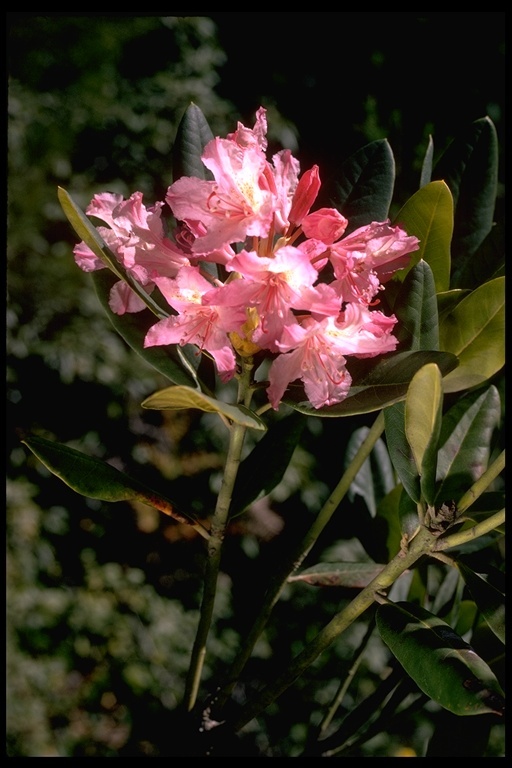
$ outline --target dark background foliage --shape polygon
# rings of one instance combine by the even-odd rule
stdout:
[[[223,432],[208,415],[141,412],[140,401],[166,383],[128,350],[109,325],[95,297],[89,278],[74,266],[71,250],[76,240],[57,203],[56,186],[64,186],[84,209],[93,194],[107,189],[127,195],[139,188],[149,203],[161,198],[170,182],[170,154],[178,123],[191,100],[203,110],[215,134],[227,134],[239,120],[250,126],[260,104],[268,108],[270,149],[291,148],[305,169],[318,162],[322,178],[328,178],[348,155],[373,139],[388,137],[397,162],[396,206],[418,188],[421,163],[429,135],[433,135],[436,156],[472,121],[489,114],[496,126],[500,142],[500,201],[502,205],[505,137],[504,92],[505,25],[503,12],[181,12],[174,14],[7,13],[8,123],[7,353],[8,625],[7,747],[9,756],[163,756],[173,754],[173,732],[168,723],[180,699],[196,618],[203,553],[202,542],[147,508],[122,504],[106,505],[77,496],[45,471],[20,445],[21,436],[32,431],[109,460],[166,491],[201,517],[209,515],[222,467]],[[307,527],[341,470],[346,442],[354,428],[371,422],[354,418],[346,428],[310,418],[292,468],[272,497],[233,522],[227,542],[210,676],[230,658],[247,618],[246,610],[261,589],[262,571]],[[248,730],[244,754],[292,757],[318,711],[333,695],[333,666],[348,664],[360,637],[354,629],[331,657],[317,664],[310,677],[325,679],[324,690],[314,692],[307,674],[269,715],[261,732]],[[270,632],[247,669],[247,688],[260,679],[271,654],[274,669],[298,649],[304,628],[314,633],[338,605],[340,594],[318,596],[314,589],[285,595]],[[371,742],[362,756],[398,755],[404,747],[420,753],[424,726],[413,711],[399,723],[390,725],[385,740]],[[370,541],[365,545],[365,509],[317,544],[317,552],[350,546],[355,556],[373,555]],[[361,685],[370,692],[379,671],[378,662],[365,668]]]

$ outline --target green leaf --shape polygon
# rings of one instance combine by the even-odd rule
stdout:
[[[297,412],[293,412],[287,416],[274,422],[268,429],[249,454],[241,463],[238,471],[231,504],[231,517],[241,514],[247,507],[261,495],[268,495],[282,479],[300,439],[305,423],[305,417]]]
[[[437,478],[439,485],[435,501],[457,500],[487,469],[491,448],[491,443],[494,431],[498,426],[501,412],[499,391],[493,385],[484,391],[478,390],[468,393],[454,404],[443,417],[438,444]]]
[[[338,170],[334,181],[327,179],[324,186],[331,199],[331,204],[339,210],[348,220],[347,234],[373,221],[382,221],[387,219],[393,194],[395,178],[395,161],[390,145],[386,139],[380,139],[368,144],[349,157]]]
[[[491,584],[463,563],[458,562],[457,565],[466,584],[477,606],[490,628],[502,643],[505,644],[505,595],[497,589]]]
[[[454,200],[455,216],[452,249],[453,266],[452,287],[464,287],[457,276],[467,268],[467,264],[489,233],[493,225],[498,179],[498,141],[495,126],[488,116],[475,121],[451,143],[435,167],[433,175],[435,179],[443,179],[450,189]]]
[[[43,464],[50,471],[76,492],[84,496],[109,502],[133,500],[142,502],[159,510],[180,522],[193,525],[207,539],[209,534],[203,527],[176,507],[174,503],[143,484],[98,458],[89,456],[62,444],[44,439],[38,436],[30,436],[21,440]]]
[[[387,529],[385,548],[386,558],[381,558],[388,562],[399,550],[403,531],[400,522],[399,509],[400,499],[403,492],[403,486],[399,483],[383,498],[378,503],[376,516],[378,521],[384,521]],[[416,518],[414,527],[418,526]]]
[[[504,695],[497,679],[488,665],[450,626],[433,614],[420,607],[404,602],[379,605],[376,614],[376,624],[381,637],[407,673],[424,693],[444,708],[458,715],[476,715],[488,713],[504,715]]]
[[[505,240],[505,228],[503,224],[496,223],[472,258],[463,260],[456,276],[452,276],[452,284],[462,286],[467,289],[472,289],[488,281],[505,275],[505,255],[506,251]]]
[[[432,174],[434,150],[434,144],[433,139],[430,134],[429,136],[427,147],[423,161],[422,166],[420,178],[420,188],[424,186],[429,183],[432,179]]]
[[[405,427],[405,400],[384,409],[385,431],[387,446],[395,470],[406,492],[415,503],[419,503],[421,496],[419,474],[410,445],[407,439]]]
[[[376,515],[378,501],[395,486],[393,469],[387,449],[383,440],[378,438],[369,456],[363,463],[350,486],[348,494],[349,500],[353,501],[355,496],[359,495],[363,498],[372,517]],[[369,433],[369,427],[362,427],[353,432],[349,440],[344,461],[345,468],[347,468]]]
[[[411,448],[417,471],[420,476],[420,481],[422,494],[428,504],[432,504],[435,496],[435,490],[437,455],[437,444],[441,426],[443,398],[442,379],[439,369],[435,364],[431,363],[421,368],[414,376],[409,386],[405,403],[405,427],[406,437]]]
[[[416,372],[425,364],[435,361],[444,375],[455,368],[458,363],[456,356],[434,351],[414,351],[408,352],[390,353],[371,360],[351,358],[346,362],[353,379],[353,384],[346,399],[338,404],[317,409],[306,401],[303,388],[298,385],[291,385],[283,402],[304,414],[325,417],[337,417],[360,414],[379,410],[405,398],[409,383]]]
[[[172,154],[172,172],[174,181],[183,176],[192,176],[203,180],[210,177],[209,173],[201,160],[201,156],[207,143],[214,138],[213,134],[203,113],[197,105],[191,103],[185,112],[179,124]]]
[[[226,417],[231,421],[240,425],[259,430],[266,430],[266,425],[257,415],[241,404],[232,405],[215,399],[187,386],[172,386],[159,391],[145,399],[142,403],[142,407],[157,410],[176,410],[193,408],[212,413],[218,413]]]
[[[175,384],[200,386],[195,370],[199,360],[199,355],[190,352],[194,347],[181,348],[175,345],[169,345],[144,348],[144,339],[148,330],[156,321],[155,316],[148,311],[118,315],[112,312],[109,307],[108,302],[111,287],[117,281],[108,270],[100,270],[91,274],[97,296],[115,330],[134,351],[150,365]]]
[[[439,350],[439,336],[438,311],[435,285],[432,270],[426,261],[420,260],[408,273],[397,291],[392,310],[398,321],[394,329],[394,334],[399,341],[401,350]]]
[[[451,257],[450,248],[453,229],[453,203],[452,196],[448,187],[443,181],[434,181],[423,187],[406,202],[395,218],[394,223],[399,224],[406,230],[409,235],[414,235],[420,240],[420,249],[413,253],[409,267],[397,272],[397,277],[404,277],[411,268],[422,259],[431,267],[437,292],[449,289]]]
[[[382,571],[385,566],[380,564],[370,563],[361,563],[350,562],[346,563],[323,563],[315,565],[289,577],[287,582],[303,582],[313,586],[329,587],[364,588]]]
[[[440,322],[440,348],[458,356],[460,363],[459,367],[444,378],[445,392],[455,392],[482,384],[501,369],[505,363],[505,277],[499,277],[480,286],[462,299],[453,310],[443,315]]]

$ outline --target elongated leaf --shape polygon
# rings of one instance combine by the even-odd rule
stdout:
[[[437,444],[441,426],[443,397],[441,373],[436,365],[432,363],[426,365],[417,372],[410,383],[405,403],[405,429],[407,440],[411,448],[417,471],[420,476],[421,491],[428,504],[432,504],[435,497],[435,491],[437,456]]]
[[[453,200],[448,186],[442,181],[433,181],[423,187],[410,198],[400,210],[395,218],[395,223],[401,225],[409,235],[415,235],[420,241],[420,249],[413,253],[409,267],[398,272],[397,277],[404,277],[411,268],[422,258],[431,267],[437,292],[449,289],[450,279],[451,256],[450,249],[453,227]]]
[[[452,285],[461,286],[462,289],[473,289],[488,281],[505,275],[505,255],[506,251],[505,240],[505,228],[503,223],[496,222],[482,244],[471,258],[463,259],[456,275],[452,275]]]
[[[415,503],[419,503],[421,495],[419,474],[410,445],[407,439],[405,427],[405,400],[384,409],[385,431],[387,446],[394,468],[406,492]]]
[[[193,525],[204,537],[208,537],[207,531],[198,523],[177,508],[174,503],[143,484],[98,458],[89,456],[60,443],[47,440],[38,436],[29,436],[22,441],[43,464],[50,471],[76,492],[84,496],[109,502],[137,500],[155,508],[182,523]]]
[[[202,110],[192,102],[187,109],[178,127],[172,155],[172,164],[173,180],[175,181],[182,176],[192,176],[201,179],[211,178],[211,174],[202,163],[201,156],[205,146],[214,137]]]
[[[480,286],[462,299],[452,311],[443,315],[440,324],[440,348],[458,356],[460,363],[459,367],[445,377],[443,385],[446,392],[455,392],[482,384],[505,365],[505,278],[499,277]]]
[[[195,386],[200,386],[195,370],[198,366],[199,354],[194,354],[190,352],[195,347],[180,348],[175,345],[170,345],[144,348],[144,339],[148,330],[156,321],[155,316],[148,311],[118,315],[111,311],[108,304],[110,290],[116,280],[108,270],[99,270],[92,274],[95,291],[110,321],[117,332],[132,349],[150,365],[176,384]]]
[[[77,234],[93,252],[119,279],[124,280],[159,319],[169,316],[151,297],[143,288],[122,266],[103,240],[97,229],[92,224],[83,212],[72,199],[67,191],[59,187],[58,192],[59,201],[70,223]]]
[[[491,584],[463,563],[458,562],[457,565],[466,584],[475,602],[490,628],[503,644],[505,644],[505,595],[497,589]]]
[[[314,586],[318,586],[325,587],[329,586],[355,588],[364,588],[382,571],[385,566],[380,564],[370,563],[357,563],[349,562],[347,563],[321,563],[306,569],[297,574],[292,575],[288,579],[289,582],[302,582]]]
[[[408,273],[398,289],[392,308],[398,322],[395,327],[394,333],[400,343],[400,350],[439,350],[439,330],[436,291],[432,270],[426,261],[420,260]]]
[[[432,179],[432,174],[434,150],[434,144],[433,139],[430,134],[422,166],[419,186],[422,187],[429,183]]]
[[[338,417],[365,413],[379,410],[405,398],[409,383],[416,372],[425,364],[435,361],[444,375],[455,368],[458,363],[456,356],[434,351],[414,351],[410,352],[391,353],[380,356],[377,361],[365,359],[361,360],[352,357],[346,364],[353,378],[353,384],[346,399],[336,405],[315,409],[306,401],[303,388],[298,385],[291,386],[283,402],[297,410],[310,415],[325,417]]]
[[[363,498],[372,517],[375,517],[379,500],[391,490],[395,484],[392,464],[387,449],[383,440],[378,438],[369,456],[365,461],[351,484],[348,494],[348,499],[352,501],[357,494]],[[344,463],[347,468],[369,433],[369,427],[361,427],[352,434],[348,443]]]
[[[495,127],[490,118],[486,116],[475,121],[451,143],[435,167],[433,173],[433,178],[442,179],[449,187],[453,196],[455,208],[455,217],[452,247],[453,267],[452,287],[465,287],[458,281],[458,276],[466,267],[466,262],[471,259],[492,228],[497,190],[498,172],[498,141]]]
[[[395,161],[390,145],[385,138],[368,144],[349,157],[340,167],[333,182],[328,179],[325,184],[325,189],[330,197],[330,204],[337,208],[348,220],[347,234],[374,221],[382,221],[388,218],[389,210],[393,194],[395,179]]]
[[[261,495],[267,495],[275,488],[282,479],[300,439],[305,423],[305,416],[294,412],[271,425],[249,454],[242,462],[238,471],[231,504],[231,518],[241,513],[254,501]]]
[[[462,492],[468,489],[483,473],[487,469],[490,453],[493,433],[499,422],[501,410],[499,393],[495,386],[491,386],[483,392],[478,390],[467,394],[453,405],[443,418],[439,440],[437,479],[439,485],[435,500],[443,501],[460,498]]]
[[[433,614],[413,604],[402,602],[396,604],[390,603],[379,606],[376,613],[377,628],[382,639],[409,675],[424,693],[444,708],[458,715],[474,715],[492,713],[500,715],[504,714],[504,695],[497,679],[488,665],[450,626]]]
[[[403,531],[401,527],[399,512],[400,496],[404,493],[402,484],[398,483],[385,497],[380,500],[378,504],[376,517],[378,522],[385,521],[386,529],[386,535],[385,542],[381,542],[381,550],[384,554],[378,559],[387,562],[393,558],[399,550]]]
[[[266,430],[266,425],[257,415],[241,404],[232,405],[215,399],[187,386],[172,386],[159,391],[150,396],[143,401],[142,407],[157,410],[176,410],[192,408],[207,412],[222,414],[232,422],[258,430]]]

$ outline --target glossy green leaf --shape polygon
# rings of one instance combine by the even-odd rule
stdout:
[[[428,504],[432,504],[435,496],[435,488],[437,457],[437,444],[441,426],[443,398],[442,377],[438,367],[432,363],[420,369],[413,378],[409,386],[405,403],[405,430],[407,440],[411,448],[417,471],[420,476],[420,480],[422,495]]]
[[[297,412],[293,412],[285,417],[274,422],[256,444],[252,451],[241,463],[238,471],[230,508],[232,517],[241,513],[254,501],[261,495],[267,495],[275,488],[282,479],[300,439],[305,423],[305,416]]]
[[[501,408],[499,392],[493,385],[484,391],[478,390],[468,393],[454,404],[443,417],[438,445],[437,478],[439,485],[436,497],[440,502],[452,499],[457,500],[483,473],[487,468],[490,455],[493,433],[499,423]]]
[[[397,318],[397,323],[394,329],[394,334],[399,341],[401,350],[439,350],[439,335],[438,312],[435,283],[431,268],[426,261],[420,260],[407,274],[402,284],[398,284],[397,292],[391,309]]]
[[[452,275],[452,284],[468,290],[488,281],[505,275],[505,256],[506,252],[505,235],[505,228],[503,223],[495,223],[482,244],[471,258],[463,259],[456,275]]]
[[[432,179],[433,160],[434,152],[434,144],[433,139],[431,135],[429,135],[428,143],[422,165],[419,188],[422,187],[429,183]]]
[[[497,589],[491,584],[463,563],[458,562],[457,566],[477,606],[490,628],[503,644],[505,644],[505,595]]]
[[[349,157],[336,172],[334,180],[326,179],[324,187],[331,200],[330,204],[338,209],[348,219],[347,234],[374,221],[382,221],[388,218],[390,205],[392,200],[395,178],[395,161],[390,145],[386,139],[380,139],[368,144]]]
[[[382,521],[386,524],[385,556],[378,558],[387,562],[393,558],[399,550],[403,531],[400,522],[399,510],[400,498],[403,492],[403,487],[399,482],[387,495],[380,500],[377,506],[376,518],[378,522]]]
[[[214,138],[213,134],[203,113],[197,105],[191,103],[185,112],[179,125],[172,153],[172,166],[173,180],[175,181],[182,176],[190,176],[202,179],[211,178],[211,174],[202,163],[201,156],[207,143]]]
[[[230,404],[215,399],[187,386],[172,386],[159,391],[145,399],[142,403],[142,407],[157,410],[177,410],[191,408],[207,412],[221,414],[233,422],[257,430],[266,430],[266,425],[257,415],[241,404]]]
[[[379,410],[405,398],[410,380],[424,364],[435,362],[440,368],[444,375],[455,368],[458,362],[455,356],[433,351],[414,351],[408,352],[392,353],[380,356],[377,361],[373,360],[352,358],[346,364],[353,378],[353,384],[346,399],[335,405],[316,409],[306,401],[303,388],[298,385],[291,385],[283,402],[304,414],[326,417],[339,417],[360,414]]]
[[[505,278],[499,277],[480,286],[462,299],[453,310],[443,315],[440,324],[440,348],[458,356],[460,363],[459,367],[444,378],[445,392],[455,392],[482,384],[501,369],[505,363]]]
[[[456,137],[443,154],[433,171],[433,178],[441,180],[448,185],[453,197],[455,210],[452,249],[453,266],[452,287],[464,287],[459,281],[458,277],[493,227],[498,177],[498,141],[495,126],[488,116],[475,121]]]
[[[409,235],[415,235],[420,241],[420,249],[413,253],[410,266],[398,272],[397,277],[403,276],[421,259],[425,260],[431,267],[437,292],[449,289],[450,279],[451,256],[450,249],[453,227],[453,200],[448,186],[442,181],[434,181],[424,186],[409,199],[400,210],[395,218],[395,223],[401,225]]]
[[[410,445],[407,439],[405,427],[405,400],[384,409],[385,433],[388,450],[395,470],[406,492],[415,502],[419,503],[421,495],[419,474]]]
[[[142,286],[127,273],[102,238],[98,231],[79,207],[72,199],[67,191],[59,186],[58,191],[59,201],[63,210],[76,233],[93,252],[118,278],[124,280],[131,288],[145,303],[157,317],[162,318],[168,315],[149,295]]]
[[[207,537],[208,533],[196,522],[178,509],[174,503],[128,475],[100,459],[82,453],[65,445],[36,436],[30,436],[21,440],[43,464],[50,471],[76,492],[84,496],[109,502],[135,500],[153,507],[182,523],[190,524],[197,528],[202,535]]]
[[[347,563],[321,563],[306,569],[289,577],[288,582],[302,582],[314,586],[328,587],[365,588],[382,570],[386,566],[374,563],[365,563],[349,562]]]
[[[376,613],[377,627],[381,637],[407,673],[424,693],[444,708],[458,715],[474,715],[493,713],[500,715],[504,714],[504,695],[497,679],[488,665],[450,626],[433,614],[411,603],[400,602],[380,605]]]
[[[91,274],[97,296],[115,330],[134,351],[150,365],[175,384],[200,386],[196,373],[199,357],[196,348],[191,346],[182,349],[176,345],[169,345],[144,348],[144,339],[148,330],[157,321],[154,315],[148,311],[118,315],[111,311],[108,304],[110,290],[116,279],[108,270],[100,270]]]

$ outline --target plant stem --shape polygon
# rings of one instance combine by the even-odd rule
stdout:
[[[190,664],[185,687],[184,706],[190,712],[195,707],[206,653],[206,645],[213,614],[222,549],[232,496],[234,486],[240,463],[242,450],[247,427],[233,422],[230,428],[229,446],[221,484],[212,521],[207,547],[207,558],[205,570],[203,593],[198,626],[192,651]],[[245,358],[239,379],[237,402],[249,407],[252,395],[251,382],[252,360]]]
[[[474,502],[489,486],[498,476],[505,467],[505,451],[503,450],[488,469],[482,474],[462,497],[457,504],[458,515],[462,515]]]
[[[245,665],[250,657],[253,649],[269,618],[273,608],[284,588],[290,575],[297,570],[330,520],[333,514],[348,491],[353,481],[384,429],[384,415],[381,411],[339,482],[324,504],[313,524],[298,547],[289,558],[285,559],[274,575],[265,594],[263,604],[257,617],[248,635],[231,667],[229,680],[223,687],[217,696],[215,703],[217,713],[221,710],[235,686]]]
[[[291,685],[317,658],[325,650],[375,601],[375,594],[389,588],[399,576],[412,566],[418,559],[429,552],[434,546],[438,536],[422,526],[411,541],[407,551],[401,550],[367,587],[363,590],[319,632],[315,638],[307,644],[280,677],[257,694],[254,699],[244,706],[230,727],[236,732],[263,711]]]

